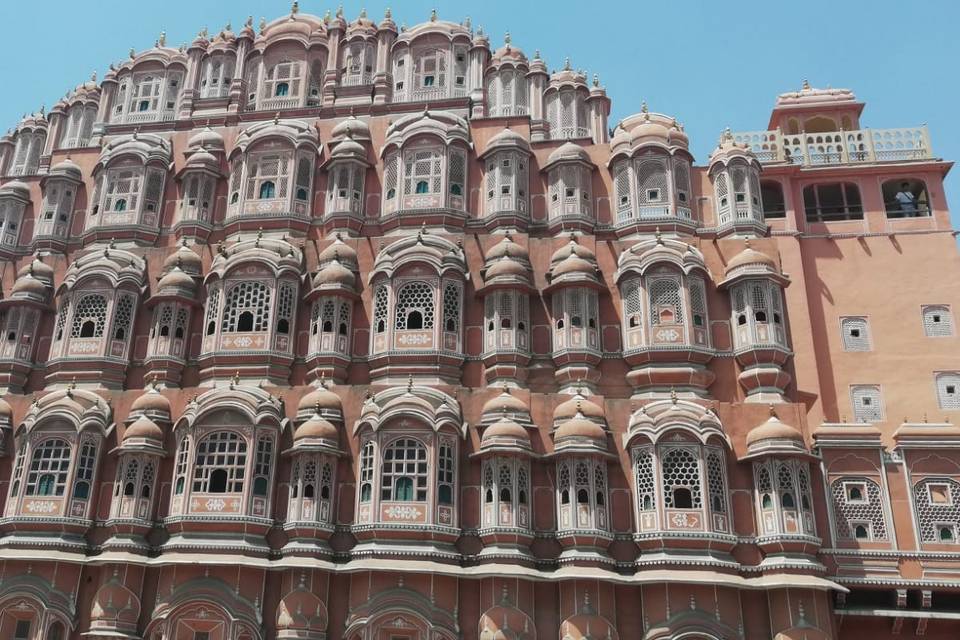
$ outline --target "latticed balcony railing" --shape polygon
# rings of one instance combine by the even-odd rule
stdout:
[[[163,111],[153,111],[135,112],[127,113],[123,119],[124,124],[130,124],[154,122],[160,122],[171,121],[175,119],[176,115],[175,111],[169,110]]]
[[[296,97],[277,97],[262,99],[259,108],[261,110],[282,110],[299,108],[302,104],[302,98],[294,96]]]
[[[450,99],[451,98],[458,98],[467,96],[467,88],[458,86],[450,87],[440,87],[426,87],[416,88],[408,92],[398,92],[394,99],[394,102],[419,102]]]
[[[778,130],[768,131],[737,132],[733,134],[735,141],[740,144],[747,143],[761,163],[785,162],[794,164],[813,165],[848,164],[933,159],[927,126],[892,129],[870,129],[815,133],[785,134]]]

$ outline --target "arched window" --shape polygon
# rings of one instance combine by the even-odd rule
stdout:
[[[825,222],[847,220],[863,220],[863,209],[859,189],[855,183],[833,183],[831,184],[821,184],[804,187],[803,194],[807,222]]]
[[[454,453],[453,446],[449,443],[444,442],[439,446],[437,484],[438,488],[438,504],[445,505],[453,504],[454,500],[455,469],[454,464]]]
[[[427,500],[428,482],[428,473],[427,450],[423,444],[411,438],[400,438],[387,447],[384,453],[381,474],[381,499],[385,501],[412,501],[423,502]]]
[[[683,305],[680,282],[674,278],[657,278],[650,286],[649,303],[651,315],[651,324],[655,326],[662,324],[682,324],[684,320]]]
[[[179,495],[183,494],[185,488],[185,484],[188,468],[190,451],[189,440],[185,435],[180,441],[175,471],[175,485],[174,494]]]
[[[254,472],[253,495],[262,497],[267,496],[268,492],[269,480],[271,474],[273,451],[274,446],[272,438],[266,437],[260,437],[257,443],[256,454],[254,464]]]
[[[256,281],[242,281],[237,283],[228,291],[222,324],[222,332],[266,331],[269,325],[269,314],[271,302],[271,290],[264,283]]]
[[[687,449],[666,449],[662,461],[662,477],[665,508],[690,509],[702,509],[700,461],[695,453]]]
[[[360,458],[360,502],[368,502],[372,499],[372,495],[374,475],[374,442],[367,442],[363,447]]]
[[[197,493],[242,493],[245,473],[247,444],[239,434],[229,431],[211,433],[199,442],[195,459],[192,492]]]
[[[47,634],[46,640],[64,640],[65,633],[63,624],[59,621],[53,623],[49,628]]]
[[[34,450],[27,478],[26,495],[51,496],[64,496],[72,452],[71,447],[65,440],[54,438],[45,440],[38,446]]]
[[[761,197],[763,206],[763,214],[765,219],[784,218],[786,214],[785,205],[782,183],[772,180],[764,180],[760,182]]]
[[[74,499],[85,499],[89,498],[93,477],[96,467],[96,457],[97,449],[95,444],[88,440],[82,443],[80,449],[80,454],[77,466],[73,495]]]
[[[275,197],[275,183],[272,181],[265,181],[260,184],[259,193],[259,199],[271,199]]]
[[[386,330],[386,325],[388,314],[388,289],[385,283],[377,286],[375,294],[374,315],[374,333],[384,333]]]
[[[395,326],[397,330],[432,329],[434,325],[434,288],[424,282],[411,282],[401,287],[397,294],[397,301],[395,311]]]
[[[107,299],[102,295],[92,294],[80,298],[75,307],[73,318],[73,324],[70,337],[77,338],[102,337],[106,322]]]
[[[921,180],[912,178],[897,178],[883,182],[882,191],[887,218],[899,218],[922,217],[931,215],[930,203],[925,183]]]

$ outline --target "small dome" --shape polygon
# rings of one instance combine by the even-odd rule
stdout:
[[[554,266],[551,271],[554,277],[569,274],[577,273],[591,276],[595,275],[596,270],[593,264],[574,254],[572,254]]]
[[[504,257],[529,259],[529,253],[527,249],[521,245],[513,241],[511,236],[507,235],[504,239],[492,247],[485,255],[485,260],[490,261]]]
[[[13,196],[28,200],[30,199],[30,190],[28,185],[18,180],[13,180],[0,186],[0,196]]]
[[[366,150],[361,144],[350,137],[346,137],[341,141],[335,144],[333,151],[331,153],[331,158],[344,159],[346,158],[366,160]]]
[[[168,399],[158,391],[155,387],[151,387],[147,392],[137,397],[133,402],[131,406],[131,412],[162,412],[169,415],[170,411],[170,403]]]
[[[572,398],[558,405],[554,411],[554,420],[565,420],[573,418],[579,413],[585,418],[604,419],[604,414],[603,409],[597,404],[579,394]]]
[[[490,66],[498,66],[507,63],[511,63],[515,65],[527,65],[527,58],[522,50],[511,45],[508,41],[505,45],[497,49],[492,55],[490,61]]]
[[[327,246],[320,254],[317,261],[322,264],[337,259],[342,262],[347,262],[353,264],[357,264],[357,251],[344,242],[338,233],[334,242]]]
[[[47,293],[47,284],[37,278],[32,273],[28,273],[16,280],[11,290],[11,294],[31,294],[44,297]]]
[[[747,247],[730,260],[726,268],[727,273],[739,267],[750,265],[761,265],[766,266],[775,271],[778,271],[777,265],[773,258],[766,255],[747,246]]]
[[[334,126],[331,132],[331,138],[336,139],[342,137],[346,137],[356,139],[369,139],[370,135],[369,125],[364,121],[359,119],[354,116],[350,116]]]
[[[190,137],[188,141],[188,148],[195,149],[215,150],[220,151],[224,150],[225,145],[223,136],[209,127],[207,127]]]
[[[154,422],[145,416],[141,416],[126,429],[123,436],[124,441],[137,438],[156,440],[162,443],[164,435],[163,430]]]
[[[349,269],[344,266],[340,261],[335,259],[322,268],[316,275],[313,280],[314,287],[318,287],[326,285],[340,285],[351,288],[355,287],[356,279],[355,274]]]
[[[529,274],[527,267],[518,261],[505,257],[495,261],[486,271],[484,279],[489,281],[497,277],[527,277]]]
[[[13,413],[12,408],[6,401],[0,398],[0,420],[4,420],[9,421],[12,417]]]
[[[525,402],[520,398],[512,394],[505,388],[502,393],[492,398],[485,403],[482,408],[482,414],[511,413],[525,413],[529,412],[529,408]]]
[[[215,168],[219,166],[219,160],[205,148],[202,148],[197,151],[190,154],[189,158],[187,159],[186,166],[192,168],[197,168],[201,167],[208,168]]]
[[[337,428],[330,422],[322,418],[318,414],[314,414],[310,419],[303,423],[295,430],[294,437],[294,442],[306,439],[321,439],[339,442],[339,434]]]
[[[323,386],[319,386],[303,396],[298,403],[298,411],[302,412],[307,411],[319,411],[326,410],[340,412],[342,411],[342,402],[338,396]]]
[[[202,270],[202,258],[184,244],[182,244],[176,251],[168,256],[165,260],[162,267],[163,271],[168,271],[178,266],[184,271],[193,274],[200,274]]]
[[[74,162],[69,157],[52,166],[49,171],[49,177],[64,177],[76,180],[82,180],[82,169]]]
[[[196,283],[191,276],[185,273],[180,267],[176,266],[158,281],[158,289],[166,289],[171,288],[184,289],[188,289],[192,290],[196,287]]]
[[[746,438],[746,443],[748,448],[761,441],[770,440],[787,440],[803,442],[803,437],[800,431],[794,427],[780,421],[775,415],[771,415],[768,420],[749,431]]]
[[[585,418],[582,414],[577,414],[575,417],[565,421],[558,427],[554,434],[554,440],[558,441],[568,438],[587,438],[595,440],[606,440],[606,433],[602,426]]]
[[[523,151],[529,153],[530,149],[529,142],[522,136],[515,131],[509,128],[505,128],[490,139],[482,155],[487,155],[492,151],[498,149],[518,149]]]
[[[586,151],[580,146],[572,142],[568,141],[553,151],[549,156],[547,160],[546,166],[559,162],[566,162],[577,161],[590,164],[591,161]]]
[[[578,257],[588,261],[595,261],[597,256],[588,248],[577,243],[572,236],[570,242],[555,251],[551,258],[551,263],[559,262],[574,254]]]
[[[529,442],[530,438],[526,429],[517,423],[506,418],[502,418],[485,429],[481,440],[481,444],[486,443],[491,440],[500,438],[520,440]]]
[[[49,265],[44,262],[38,257],[34,257],[33,259],[18,270],[17,276],[22,277],[30,273],[35,277],[42,280],[46,280],[52,282],[54,275],[54,269]]]

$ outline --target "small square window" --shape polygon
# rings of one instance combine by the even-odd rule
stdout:
[[[575,190],[571,188],[567,188],[565,191],[565,197],[570,198],[574,197],[575,195]]]
[[[464,76],[458,76],[455,78],[455,82],[456,86],[464,86],[465,84],[465,80]]]
[[[423,79],[423,86],[430,87],[430,86],[434,86],[435,78],[433,75],[426,75]]]
[[[502,166],[505,167],[509,167],[511,166],[511,162],[510,159],[504,159],[502,162]]]
[[[678,197],[678,201],[685,203],[687,202],[687,194],[684,192],[678,192],[677,197]]]
[[[863,482],[858,483],[852,482],[844,484],[844,491],[847,503],[868,503],[869,501],[866,486]]]
[[[952,499],[949,484],[931,483],[927,485],[929,498],[931,504],[948,505],[952,504]]]
[[[465,58],[464,54],[461,53],[456,55],[456,61],[459,62],[464,62]]]
[[[735,201],[739,203],[745,202],[746,198],[744,193],[736,193],[735,196]]]
[[[859,338],[861,335],[861,330],[858,328],[854,328],[850,330],[850,336],[855,338]]]
[[[873,399],[869,397],[866,397],[862,398],[862,405],[867,407],[872,406],[873,400]]]
[[[937,542],[951,544],[956,542],[957,538],[956,533],[956,526],[951,524],[936,524],[937,534]]]
[[[399,58],[396,63],[397,67],[403,67],[404,65],[405,60],[403,58]]]
[[[400,82],[395,83],[395,89],[398,90],[403,90],[404,86],[404,84],[401,80]]]
[[[870,522],[851,522],[850,527],[854,537],[859,540],[871,540],[872,538]]]
[[[510,193],[510,187],[509,185],[505,185],[501,187],[501,194],[505,195],[509,195]]]
[[[647,195],[647,200],[650,201],[655,202],[660,200],[660,193],[661,193],[659,189],[648,189],[646,193]]]
[[[629,203],[629,199],[628,196],[621,196],[620,199],[620,203],[621,205],[625,205]]]

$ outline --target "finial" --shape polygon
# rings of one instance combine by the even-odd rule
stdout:
[[[280,118],[280,114],[279,111],[275,113],[274,119],[274,123],[275,125],[278,124]]]
[[[431,22],[436,22],[437,20],[437,11],[435,8],[431,10],[430,19]]]
[[[412,392],[413,384],[413,379],[412,374],[409,374],[408,379],[407,388],[407,392],[410,393]]]
[[[802,83],[802,90],[810,90],[811,88],[809,83],[807,79],[805,78]]]
[[[501,594],[501,602],[503,603],[507,603],[508,601],[508,588],[506,583],[505,581],[502,585]]]
[[[331,12],[328,8],[324,13],[323,20],[324,24],[329,24],[332,18],[331,16]]]
[[[262,33],[265,29],[267,25],[267,23],[265,19],[265,17],[261,16],[259,24],[259,31]]]
[[[641,113],[645,113],[643,114],[649,113],[648,105],[647,104],[645,100],[644,99],[641,103]]]
[[[226,32],[232,31],[232,25],[231,21],[228,21],[225,25],[223,31]]]
[[[344,5],[340,4],[337,9],[335,14],[338,19],[343,18],[343,6]]]
[[[71,382],[68,387],[66,394],[68,398],[73,398],[73,392],[77,387],[76,380],[76,376],[73,376]]]
[[[470,16],[466,16],[463,25],[466,29],[471,30],[472,28],[472,21]]]
[[[662,239],[661,232],[659,227],[658,225],[655,229],[655,238],[656,242],[659,246],[664,244]]]
[[[571,66],[570,59],[571,58],[567,57],[565,59],[564,69],[565,71],[569,71],[571,70]]]
[[[675,388],[671,387],[671,391],[670,398],[672,405],[676,405],[678,401],[678,397]]]
[[[97,72],[95,69],[92,73],[90,78],[92,82],[96,82],[97,80]]]
[[[535,60],[539,60],[541,59],[540,50],[538,49],[536,49],[534,53],[534,58]]]
[[[253,17],[252,15],[248,15],[244,24],[244,27],[248,28],[252,28],[253,22]]]
[[[361,8],[361,10],[359,16],[360,19],[366,19],[367,17],[367,12],[365,8]]]
[[[239,370],[237,370],[231,382],[229,387],[231,390],[235,388],[235,386],[238,386],[239,384],[240,377]]]
[[[744,243],[745,249],[750,249],[750,242],[749,238],[744,238]]]
[[[166,45],[166,35],[165,31],[161,31],[158,39],[158,43],[159,47],[165,47]]]
[[[599,76],[596,72],[593,76],[593,86],[595,87],[599,87]]]
[[[511,36],[509,31],[508,30],[505,34],[504,39],[504,44],[509,47],[511,43]]]
[[[385,8],[384,19],[388,20],[392,19],[392,11],[390,7]]]
[[[258,248],[260,247],[260,242],[263,236],[263,230],[262,226],[258,228],[258,230],[257,237],[255,243],[255,247]]]
[[[129,51],[129,56],[131,59],[135,58],[135,50],[132,46]]]
[[[769,416],[772,418],[776,418],[777,416],[773,403],[768,404]]]
[[[294,0],[291,7],[291,15],[295,15],[300,12],[299,11],[299,2],[296,0]]]

